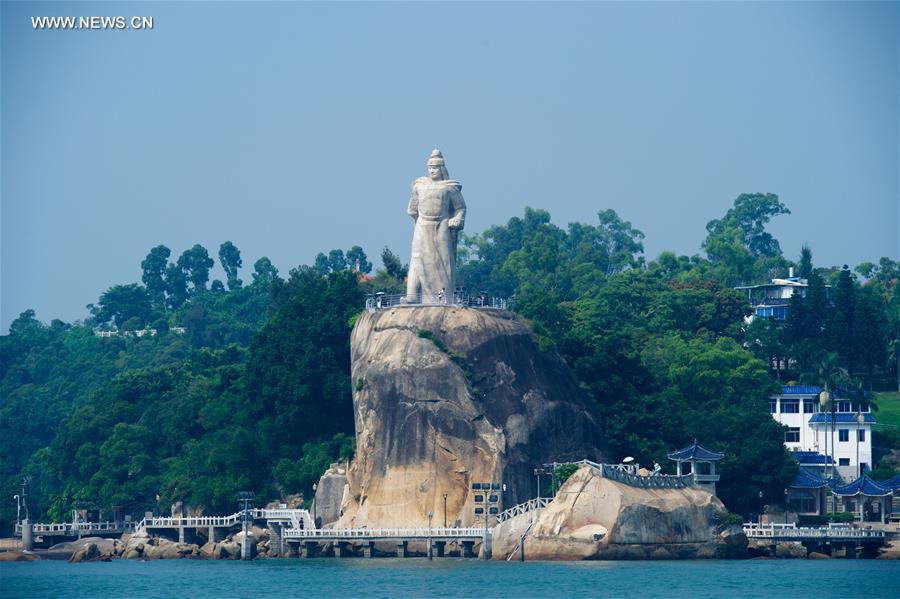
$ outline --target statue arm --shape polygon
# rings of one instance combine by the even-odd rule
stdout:
[[[453,190],[450,195],[451,213],[451,217],[448,222],[448,226],[453,229],[463,229],[464,225],[466,210],[466,204],[459,190]]]
[[[418,200],[415,182],[411,187],[411,195],[409,201],[407,213],[412,217],[415,222],[418,217]]]

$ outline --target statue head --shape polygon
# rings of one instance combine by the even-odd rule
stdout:
[[[435,181],[448,180],[449,176],[448,172],[444,164],[444,160],[441,151],[437,149],[434,149],[427,163],[428,169],[428,175],[431,180]]]

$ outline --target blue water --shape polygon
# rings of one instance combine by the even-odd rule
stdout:
[[[900,597],[900,561],[842,560],[663,561],[659,562],[491,562],[446,558],[429,562],[422,558],[365,560],[359,558],[327,559],[292,559],[260,560],[249,562],[219,561],[124,561],[76,564],[54,561],[19,563],[0,563],[0,597],[52,597],[151,598],[190,597],[223,599],[253,597],[364,597],[368,598],[467,597],[662,597],[715,598],[719,597],[800,598]]]

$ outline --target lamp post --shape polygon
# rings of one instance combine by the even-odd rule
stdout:
[[[831,398],[826,385],[823,391],[819,395],[820,412],[828,410],[831,402]],[[828,458],[829,457],[828,450],[828,427],[826,421],[824,433],[825,447],[825,455],[826,459],[825,464],[825,477],[827,481],[829,479],[828,472],[828,467],[829,463]]]
[[[16,494],[15,493],[14,498],[17,502],[17,523],[16,521],[17,527],[21,522],[20,514],[21,510],[21,506],[20,495]]]
[[[252,521],[252,516],[250,512],[255,496],[254,492],[244,491],[238,492],[239,505],[242,513],[241,518],[243,537],[243,541],[241,544],[241,559],[248,560],[252,558],[250,547],[248,526]]]
[[[859,454],[860,432],[865,421],[864,415],[859,411],[856,418],[858,426],[857,428],[856,443],[856,455],[858,475],[857,478],[861,478],[862,472]]]
[[[447,526],[447,502],[448,494],[444,492],[443,496],[443,500],[444,520],[444,527],[446,530]]]
[[[428,546],[427,555],[429,560],[433,560],[433,556],[432,529],[432,524],[433,512],[429,511],[427,515],[428,519]]]
[[[788,516],[788,507],[789,491],[786,487],[784,490],[785,501],[784,504],[784,524],[787,524]]]
[[[760,508],[758,520],[759,525],[761,526],[762,524],[762,516],[764,507],[763,500],[763,492],[761,489],[758,493]]]

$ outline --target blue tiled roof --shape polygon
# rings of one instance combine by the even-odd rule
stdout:
[[[892,494],[892,489],[886,487],[870,478],[867,474],[863,474],[863,476],[852,482],[847,485],[832,487],[832,491],[835,495],[844,496],[866,495],[867,496],[886,496]]]
[[[831,456],[826,456],[814,451],[793,450],[793,454],[801,465],[806,464],[819,465],[834,464],[834,460]]]
[[[824,479],[816,474],[802,467],[790,486],[791,488],[812,489],[822,488],[828,486],[828,482]]]
[[[845,423],[856,424],[857,413],[835,413],[833,421],[838,424]],[[808,423],[828,423],[832,422],[831,415],[830,413],[824,413],[820,412],[812,415]],[[870,413],[864,413],[864,423],[871,424],[875,423],[875,417]]]
[[[708,450],[699,445],[695,439],[692,445],[680,450],[668,453],[668,458],[675,461],[684,461],[692,459],[699,460],[715,461],[724,458],[725,454]]]
[[[817,386],[791,385],[782,386],[782,395],[818,395],[822,389]]]
[[[891,489],[896,494],[900,489],[900,474],[899,474],[887,480],[883,481],[878,481],[878,484],[886,488]]]

